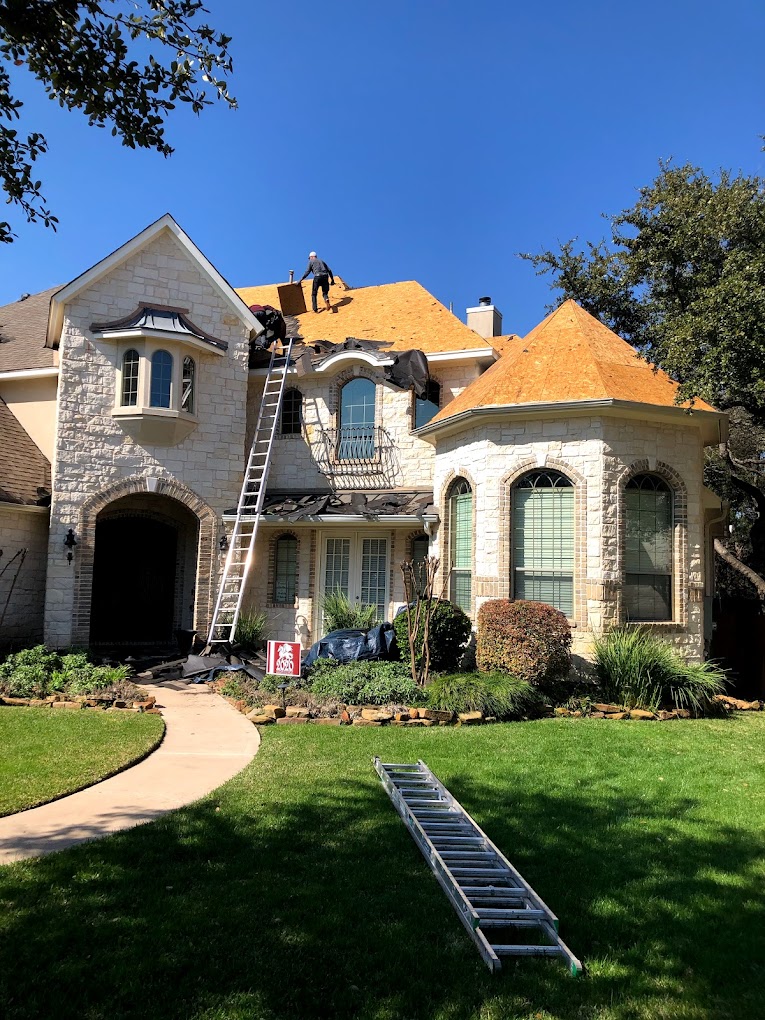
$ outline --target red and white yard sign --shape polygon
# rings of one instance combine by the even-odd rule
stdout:
[[[267,650],[267,672],[270,674],[299,677],[301,673],[301,647],[299,642],[269,640]]]

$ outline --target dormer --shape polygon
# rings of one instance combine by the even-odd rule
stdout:
[[[131,314],[113,322],[91,325],[94,338],[115,343],[114,362],[116,375],[113,417],[131,435],[142,443],[175,445],[183,441],[197,426],[197,391],[206,355],[224,357],[228,347],[227,343],[208,334],[189,319],[185,308],[153,304],[140,306]]]

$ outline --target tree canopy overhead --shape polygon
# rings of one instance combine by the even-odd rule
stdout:
[[[29,221],[40,221],[55,228],[57,221],[44,199],[41,182],[35,179],[34,162],[48,147],[40,132],[20,132],[14,124],[22,119],[22,102],[13,95],[13,67],[25,66],[59,105],[69,110],[81,110],[92,126],[106,127],[127,146],[153,149],[167,157],[173,150],[164,135],[164,118],[181,101],[197,113],[217,99],[232,107],[237,106],[224,77],[233,69],[228,47],[232,39],[198,20],[207,11],[200,0],[0,0],[0,181],[9,203],[17,205]],[[0,242],[10,242],[14,236],[10,223],[0,221]]]
[[[662,162],[655,182],[641,189],[635,205],[609,218],[611,238],[581,247],[573,240],[562,244],[559,250],[524,255],[540,273],[551,273],[553,286],[578,302],[681,383],[681,398],[702,397],[719,408],[742,406],[757,418],[765,418],[765,183],[759,178],[721,172],[717,182],[696,167]]]

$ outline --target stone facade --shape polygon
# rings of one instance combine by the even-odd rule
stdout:
[[[219,564],[212,547],[223,512],[236,504],[241,481],[244,450],[249,327],[215,289],[201,268],[168,232],[160,234],[72,300],[65,309],[60,351],[60,366],[46,610],[46,641],[55,647],[88,640],[95,508],[134,491],[155,492],[183,501],[198,515],[202,535],[198,573],[195,624],[203,630],[209,617],[211,592]],[[119,352],[118,343],[95,338],[90,326],[127,316],[143,303],[184,307],[197,326],[229,344],[226,356],[196,351],[197,368],[197,426],[177,445],[151,445],[136,441],[113,415]],[[67,529],[73,528],[78,541],[73,566],[60,554]]]
[[[33,644],[42,641],[45,595],[48,530],[48,509],[36,507],[21,507],[8,503],[0,503],[0,573],[0,647],[15,643]],[[22,550],[26,550],[22,561]]]
[[[442,523],[432,549],[448,569],[449,534],[447,496],[452,480],[462,476],[470,482],[474,496],[473,616],[487,598],[512,598],[512,558],[510,522],[513,484],[528,471],[546,467],[563,472],[574,484],[575,557],[574,562],[574,653],[588,658],[593,635],[625,619],[621,590],[624,579],[624,486],[631,476],[648,470],[665,478],[673,491],[674,519],[673,576],[673,621],[653,625],[695,659],[703,655],[703,595],[705,587],[705,533],[701,496],[703,489],[703,446],[696,426],[603,417],[527,419],[509,415],[502,423],[494,419],[438,441],[434,486]]]

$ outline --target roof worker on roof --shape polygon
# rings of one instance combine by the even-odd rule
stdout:
[[[308,275],[313,274],[312,295],[312,308],[314,313],[318,312],[317,301],[318,290],[321,288],[327,311],[337,311],[331,305],[329,299],[329,288],[330,284],[334,285],[335,281],[332,271],[324,261],[318,258],[316,252],[312,251],[309,255],[308,267],[298,282],[301,283]]]

